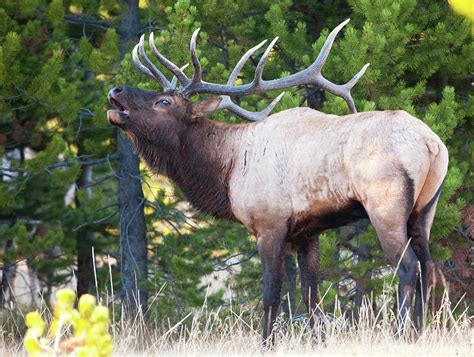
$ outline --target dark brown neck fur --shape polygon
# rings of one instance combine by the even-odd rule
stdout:
[[[168,128],[171,130],[161,130],[145,137],[130,135],[139,154],[154,171],[170,177],[179,187],[193,206],[203,213],[219,218],[235,220],[230,204],[228,189],[230,175],[232,171],[241,131],[245,125],[231,125],[202,118],[191,124],[177,124],[184,126],[180,128]],[[176,126],[176,122],[169,124]]]

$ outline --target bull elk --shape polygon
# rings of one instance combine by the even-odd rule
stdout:
[[[404,319],[409,316],[413,298],[415,294],[414,322],[421,329],[423,310],[423,301],[427,300],[434,265],[430,256],[428,242],[437,202],[448,165],[448,152],[441,140],[423,122],[403,111],[378,111],[357,113],[350,91],[367,68],[368,63],[346,85],[333,84],[322,76],[321,71],[337,34],[349,20],[345,20],[331,32],[315,62],[304,70],[280,79],[266,80],[262,78],[263,69],[276,39],[270,43],[258,63],[253,80],[249,84],[233,85],[243,66],[264,42],[246,52],[233,70],[226,85],[203,81],[200,61],[196,53],[197,29],[190,40],[190,51],[194,73],[191,79],[156,48],[152,32],[149,38],[149,46],[159,62],[175,75],[170,82],[145,54],[143,35],[133,51],[133,62],[140,71],[154,79],[163,87],[163,91],[144,91],[133,87],[117,86],[108,91],[109,102],[116,108],[107,112],[109,122],[125,131],[139,154],[153,171],[168,176],[178,185],[192,205],[202,212],[218,218],[241,222],[256,238],[263,269],[264,342],[274,342],[273,326],[279,309],[285,250],[288,244],[296,248],[301,275],[303,297],[310,314],[310,326],[314,327],[318,276],[317,234],[367,216],[375,228],[382,247],[390,263],[399,266],[397,272],[400,283],[400,314]],[[250,112],[233,103],[232,97],[254,94],[306,84],[316,85],[345,99],[353,114],[342,116],[330,115],[304,107],[290,109],[268,116],[281,95],[262,112]],[[208,115],[219,109],[226,109],[253,123],[232,125],[208,119]],[[194,103],[189,99],[194,95],[203,93],[220,95]],[[420,277],[418,273],[418,261],[421,267]]]

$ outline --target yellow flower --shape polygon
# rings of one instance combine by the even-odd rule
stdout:
[[[39,342],[38,337],[33,334],[28,330],[25,336],[24,340],[24,344],[25,348],[29,355],[33,357],[38,355],[41,354],[42,350],[41,346]]]
[[[81,318],[89,318],[94,310],[95,308],[96,303],[96,299],[93,295],[87,294],[85,294],[80,297],[78,305],[79,313],[80,311]]]
[[[87,319],[80,318],[74,326],[74,333],[77,337],[78,336],[86,332],[90,329],[92,325],[91,325],[90,321],[86,320]]]
[[[98,357],[100,356],[98,351],[96,347],[94,346],[83,346],[85,347],[80,347],[75,350],[72,354],[71,356],[78,357]]]
[[[57,354],[70,353],[69,356],[82,357],[82,356],[93,357],[107,357],[111,355],[113,347],[112,342],[112,336],[108,333],[109,317],[109,312],[106,306],[96,306],[96,297],[86,294],[79,299],[78,305],[78,309],[74,309],[75,295],[74,290],[68,289],[62,289],[57,291],[56,296],[57,302],[54,307],[53,318],[49,331],[49,339],[45,338],[40,338],[44,332],[47,325],[37,310],[26,315],[26,324],[28,329],[24,339],[24,344],[28,354],[32,357],[37,357],[51,355],[51,353]],[[59,346],[53,351],[51,346],[54,339],[62,338],[63,329],[72,327],[73,336],[67,336],[60,340]]]
[[[72,289],[64,288],[66,289],[61,289],[56,292],[57,305],[63,308],[72,308],[76,297],[75,293]]]
[[[113,348],[112,341],[112,337],[108,334],[100,336],[95,340],[95,347],[96,345],[100,355],[101,356],[110,356],[112,352]]]
[[[448,0],[449,3],[453,10],[457,13],[471,20],[471,32],[473,36],[474,34],[474,5],[472,1],[473,0]]]
[[[103,306],[97,306],[92,313],[90,320],[92,323],[103,322],[107,324],[109,323],[109,312],[107,308]]]
[[[96,322],[92,327],[90,330],[90,335],[93,336],[99,336],[103,334],[107,333],[107,328],[108,326],[106,322]]]
[[[29,329],[27,330],[37,337],[41,336],[43,334],[45,327],[45,323],[43,319],[38,311],[34,311],[27,314],[25,320],[26,325]]]
[[[448,0],[449,3],[455,12],[468,18],[472,21],[474,21],[474,5],[472,1],[473,0]]]

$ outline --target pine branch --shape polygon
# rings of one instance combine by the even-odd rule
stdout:
[[[92,26],[104,29],[113,28],[118,28],[118,26],[116,26],[107,21],[102,20],[98,20],[86,15],[80,14],[66,14],[64,17],[64,21],[69,24],[78,25],[88,26]]]
[[[118,159],[118,154],[113,154],[106,157],[98,159],[90,159],[88,158],[84,159],[80,157],[73,161],[68,162],[66,161],[57,162],[53,164],[49,165],[44,168],[44,171],[51,174],[51,170],[58,168],[65,167],[70,167],[77,164],[82,165],[97,165],[114,161]],[[1,175],[12,175],[8,174],[13,172],[24,173],[28,173],[26,169],[20,168],[0,168]]]
[[[257,250],[253,250],[248,255],[241,259],[235,262],[228,264],[227,263],[230,259],[235,258],[238,256],[244,255],[246,253],[238,253],[229,257],[228,257],[224,260],[214,265],[215,268],[213,270],[214,272],[221,271],[226,271],[231,267],[237,265],[239,265],[251,259],[256,255],[258,251]]]
[[[111,178],[113,178],[116,176],[112,175],[106,175],[108,176],[104,176],[82,187],[83,188],[90,188],[99,185],[105,181]]]
[[[76,226],[72,229],[72,232],[74,232],[86,226],[95,224],[102,223],[110,219],[120,212],[117,210],[112,213],[99,219],[92,221],[85,222]]]

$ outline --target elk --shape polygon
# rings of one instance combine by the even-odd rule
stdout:
[[[149,46],[158,61],[175,76],[170,82],[145,54],[144,35],[132,51],[133,62],[140,71],[154,79],[163,87],[163,91],[144,91],[133,87],[117,86],[108,91],[109,102],[116,108],[108,111],[108,121],[127,133],[137,152],[154,172],[167,175],[178,185],[192,205],[202,212],[218,218],[240,222],[256,237],[263,270],[264,343],[274,343],[273,325],[279,309],[285,251],[290,245],[297,250],[304,300],[310,314],[310,327],[314,326],[319,267],[317,237],[320,232],[366,217],[370,218],[389,263],[398,267],[400,303],[399,313],[405,320],[411,313],[412,300],[415,295],[414,322],[421,329],[424,303],[427,299],[434,268],[428,245],[429,235],[448,162],[448,151],[437,135],[423,122],[404,111],[378,111],[357,113],[350,91],[367,69],[368,63],[347,84],[337,85],[324,78],[321,72],[337,33],[348,23],[347,19],[331,32],[315,62],[306,69],[283,78],[268,80],[262,78],[263,69],[276,39],[271,42],[258,62],[253,80],[249,84],[233,85],[243,66],[264,42],[249,50],[236,65],[225,85],[206,82],[202,78],[201,64],[196,53],[197,29],[190,40],[190,51],[194,73],[191,79],[156,48],[152,32],[149,37]],[[280,96],[261,112],[250,112],[233,103],[232,97],[243,96],[307,84],[316,85],[345,99],[353,114],[342,116],[331,115],[303,107],[286,110],[269,116]],[[251,122],[244,124],[228,124],[208,119],[209,114],[220,109],[226,109]],[[194,103],[189,99],[195,94],[214,94],[219,95]]]

